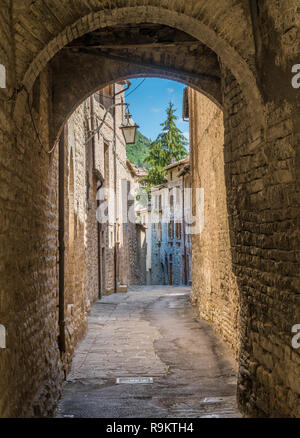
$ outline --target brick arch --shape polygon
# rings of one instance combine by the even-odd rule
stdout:
[[[170,26],[187,33],[206,45],[218,55],[222,63],[235,77],[244,93],[253,122],[257,127],[263,123],[264,113],[261,94],[255,76],[246,61],[230,43],[215,30],[206,22],[213,21],[213,17],[206,17],[201,21],[185,13],[180,13],[174,10],[156,6],[131,6],[93,12],[84,16],[72,24],[67,26],[41,50],[32,62],[24,75],[22,83],[27,90],[31,90],[36,78],[59,51],[69,43],[83,35],[97,29],[120,24],[137,24],[145,22]],[[15,120],[19,121],[26,103],[26,91],[18,94],[15,109]]]
[[[92,94],[102,88],[110,84],[128,79],[153,77],[173,80],[184,84],[200,92],[205,95],[217,105],[221,108],[219,96],[213,96],[218,93],[211,93],[199,86],[198,80],[187,79],[182,76],[165,72],[161,72],[160,74],[154,73],[149,69],[124,67],[121,75],[118,69],[118,63],[115,66],[105,72],[108,74],[101,75],[100,82],[99,78],[89,75],[89,80],[83,84],[78,82],[76,74],[68,80],[68,87],[63,86],[65,83],[63,79],[57,82],[54,91],[53,114],[53,140],[57,141],[61,133],[66,122],[79,105]],[[76,94],[69,91],[76,88]]]

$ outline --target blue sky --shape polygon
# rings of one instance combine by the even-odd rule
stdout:
[[[170,100],[175,104],[176,112],[178,118],[177,125],[188,139],[189,133],[189,126],[188,122],[183,122],[182,117],[182,98],[185,85],[174,81],[156,78],[147,78],[131,95],[126,96],[126,100],[130,105],[130,111],[134,120],[140,127],[140,132],[147,137],[154,140],[161,131],[160,123],[164,121],[166,117],[166,109]],[[132,85],[126,94],[129,94],[137,85],[141,83],[142,78],[137,79],[129,79]]]

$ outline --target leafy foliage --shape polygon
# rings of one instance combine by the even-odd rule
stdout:
[[[176,126],[176,120],[179,118],[175,115],[176,111],[173,103],[169,101],[169,105],[166,111],[167,115],[167,119],[161,124],[162,128],[162,132],[158,136],[156,142],[160,145],[164,162],[163,165],[164,166],[168,165],[173,158],[177,161],[182,159],[186,157],[188,153],[186,148],[187,146],[187,141],[180,129]]]
[[[150,145],[151,145],[151,140],[150,140],[138,131],[137,136],[136,143],[132,145],[127,145],[126,150],[128,160],[139,167],[144,167],[148,168],[148,164],[144,161],[148,154]]]
[[[187,150],[187,141],[181,131],[176,125],[176,121],[178,118],[176,115],[176,110],[173,103],[171,101],[166,111],[167,117],[165,121],[161,124],[162,128],[162,132],[158,136],[156,140],[150,144],[148,154],[145,159],[145,163],[149,166],[149,172],[147,176],[141,179],[141,182],[149,188],[153,186],[161,184],[165,182],[166,171],[161,170],[170,163],[173,158],[176,161],[180,160],[186,157],[188,153]]]

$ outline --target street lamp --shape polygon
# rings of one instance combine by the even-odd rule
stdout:
[[[99,127],[91,133],[90,137],[85,141],[86,146],[94,136],[99,133],[105,121],[107,115],[111,109],[117,106],[126,106],[126,110],[122,124],[119,126],[122,131],[123,135],[126,144],[133,144],[136,142],[137,130],[140,126],[136,125],[132,118],[128,108],[129,104],[122,102],[117,103],[113,104],[107,109],[101,122]]]
[[[136,141],[137,131],[139,127],[133,120],[130,113],[129,112],[128,106],[126,106],[126,110],[125,112],[124,119],[120,127],[122,131],[126,144],[135,144]]]

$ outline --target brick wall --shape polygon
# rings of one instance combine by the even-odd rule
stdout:
[[[298,263],[299,245],[297,219],[299,212],[294,156],[296,145],[293,135],[293,127],[289,105],[267,105],[267,127],[266,137],[253,134],[244,99],[237,83],[227,71],[224,78],[225,149],[228,145],[229,156],[226,160],[226,173],[228,177],[230,227],[233,232],[232,240],[234,271],[237,277],[241,300],[241,344],[239,390],[239,400],[242,407],[248,413],[260,415],[287,416],[299,416],[299,388],[296,383],[299,379],[299,351],[291,349],[291,328],[300,318],[299,276]]]
[[[200,316],[212,322],[217,330],[227,342],[237,358],[239,350],[239,293],[235,277],[232,271],[232,262],[225,181],[224,162],[224,126],[222,110],[207,98],[196,91],[189,89],[189,95],[190,105],[192,178],[193,182],[193,214],[200,214],[196,209],[196,190],[200,188],[204,190],[204,228],[201,234],[192,234],[192,243],[193,283],[192,301],[197,306]]]
[[[212,321],[215,327],[238,357],[239,363],[239,381],[238,394],[240,406],[246,415],[299,416],[299,352],[291,347],[291,328],[300,319],[298,263],[299,244],[297,226],[298,209],[295,164],[295,140],[290,107],[268,105],[268,126],[266,138],[254,130],[242,92],[237,82],[228,71],[224,70],[223,83],[224,115],[205,98],[194,91],[190,91],[194,167],[194,184],[198,183],[205,191],[205,223],[202,235],[193,237],[193,298],[199,309],[200,315]],[[222,122],[224,116],[224,151]]]
[[[51,156],[46,152],[50,147],[49,136],[50,102],[50,76],[47,68],[40,76],[39,89],[35,90],[34,99],[31,92],[29,103],[34,121],[40,133],[41,145],[36,136],[29,110],[27,105],[22,127],[18,129],[1,117],[1,129],[2,133],[1,150],[1,199],[3,203],[1,217],[1,250],[3,254],[1,258],[1,319],[7,330],[7,348],[0,351],[0,361],[1,365],[0,382],[1,392],[0,417],[49,414],[59,393],[63,377],[57,342],[58,331],[57,296],[57,281],[58,277],[57,260],[58,256],[57,247],[57,149]],[[11,108],[7,104],[5,116],[9,116]],[[9,68],[7,77],[11,77]]]

